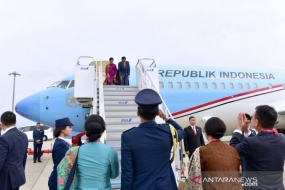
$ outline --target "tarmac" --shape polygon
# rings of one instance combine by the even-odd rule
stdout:
[[[21,185],[20,190],[49,190],[48,184],[48,180],[51,173],[53,169],[53,163],[52,159],[51,154],[46,154],[46,153],[42,155],[41,159],[41,163],[35,162],[37,163],[33,163],[33,155],[28,155],[26,163],[25,171],[26,177],[26,182],[22,187]],[[52,149],[52,147],[54,140],[48,140],[43,143],[43,145],[42,150],[47,149]],[[28,148],[34,149],[33,148],[33,142],[29,142],[29,144]]]

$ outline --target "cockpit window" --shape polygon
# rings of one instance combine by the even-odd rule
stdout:
[[[56,81],[58,82],[55,82],[48,88],[57,87],[58,85],[61,81]]]
[[[67,87],[69,83],[69,81],[61,81],[58,85],[57,87],[61,88],[65,88],[63,89],[67,88]]]
[[[74,86],[74,81],[73,79],[70,83],[68,88],[73,88]]]

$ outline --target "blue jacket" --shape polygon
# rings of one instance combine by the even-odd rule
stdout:
[[[52,152],[52,157],[54,165],[53,170],[49,178],[48,185],[51,189],[57,189],[57,167],[60,162],[63,158],[70,147],[70,146],[68,143],[61,139],[57,138],[54,143],[54,144]]]
[[[121,181],[121,189],[124,190],[167,190],[177,190],[176,182],[170,161],[171,151],[173,144],[170,130],[168,125],[159,125],[154,121],[142,123],[137,127],[124,132],[121,138],[121,156],[122,154],[121,163],[122,172]],[[184,133],[183,129],[173,120],[169,118],[168,122],[176,128],[179,141],[183,139]]]
[[[130,76],[130,66],[128,61],[126,61],[126,68],[124,68],[123,63],[124,62],[119,62],[118,65],[118,69],[120,77],[129,76]]]
[[[243,139],[242,134],[235,132],[237,133],[233,133],[232,138],[230,141],[230,145],[234,146],[237,150],[241,157],[244,157],[244,173],[243,175],[245,178],[252,179],[257,182],[257,186],[244,186],[244,189],[257,189],[261,190],[270,189],[284,189],[283,180],[283,176],[285,153],[285,136],[282,134],[277,134],[277,135],[272,132],[259,132],[257,135],[248,137]],[[256,178],[256,180],[253,179]]]
[[[33,132],[33,134],[34,146],[36,143],[37,145],[36,140],[40,140],[41,143],[43,143],[44,131],[45,130],[40,129],[39,132],[36,128]]]
[[[8,131],[0,137],[0,190],[4,190],[18,188],[26,182],[24,169],[25,170],[26,161],[27,157],[28,139],[26,134],[20,131],[16,127]]]

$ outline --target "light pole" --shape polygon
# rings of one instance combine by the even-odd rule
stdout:
[[[13,88],[13,93],[12,106],[12,112],[14,112],[14,103],[15,89],[15,79],[16,75],[22,76],[18,73],[17,74],[14,70],[14,72],[9,74],[10,75],[14,75]]]

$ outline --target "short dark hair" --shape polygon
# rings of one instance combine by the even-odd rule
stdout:
[[[87,136],[89,141],[94,141],[100,138],[102,133],[105,131],[106,127],[105,121],[104,120],[100,115],[96,114],[97,115],[91,114],[86,120],[84,126],[84,128],[86,132],[86,136]]]
[[[217,117],[213,117],[211,118],[205,123],[205,127],[204,127],[206,134],[212,136],[214,138],[219,139],[224,136],[224,135],[226,131],[226,127],[225,123],[219,118]]]
[[[37,124],[40,124],[38,121]]]
[[[138,107],[138,111],[141,117],[146,120],[151,120],[155,119],[155,118],[157,115],[159,110],[158,109],[158,105],[157,107],[143,108],[139,106]]]
[[[267,105],[260,105],[255,108],[255,117],[260,123],[262,127],[263,128],[267,129],[271,129],[275,126],[277,119],[277,113],[275,109],[274,108]]]
[[[192,118],[196,118],[194,116],[190,116],[189,118],[189,122]]]
[[[59,126],[61,127],[56,127],[53,132],[53,135],[55,138],[60,136],[61,131],[65,129],[67,126]]]
[[[109,59],[110,62],[110,60],[114,60],[111,56]]]
[[[126,57],[124,56],[120,59],[126,59]]]
[[[247,119],[247,120],[251,121],[251,116],[249,114],[245,113],[245,115]]]
[[[9,111],[4,112],[1,116],[1,122],[6,126],[11,126],[16,124],[16,116],[13,112]]]

